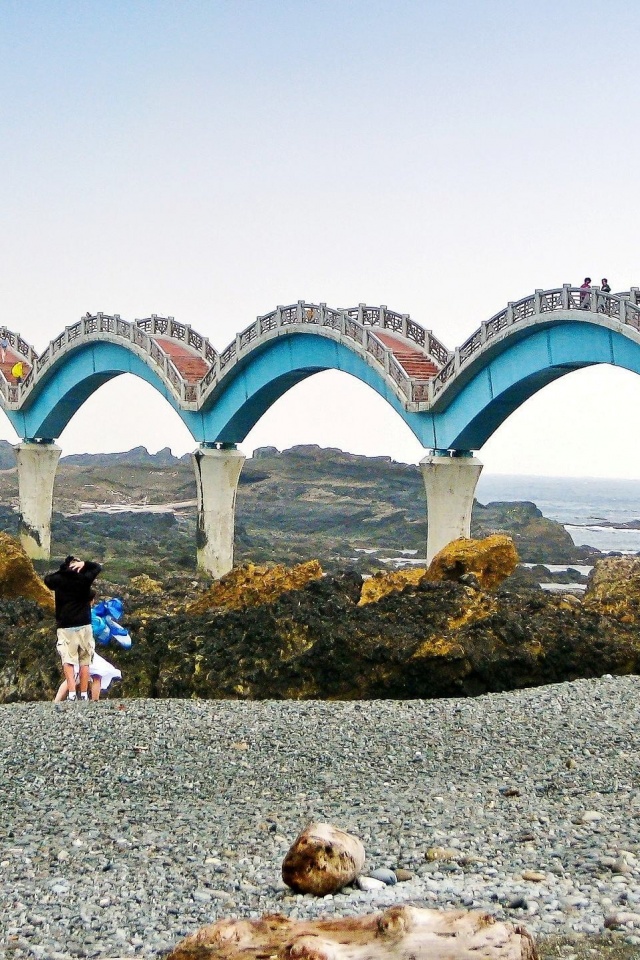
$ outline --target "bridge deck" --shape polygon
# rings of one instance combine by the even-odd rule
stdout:
[[[387,347],[392,351],[398,362],[403,368],[409,377],[420,380],[428,380],[437,374],[439,369],[433,361],[418,349],[413,347],[402,340],[386,332],[375,330],[376,337]]]
[[[15,378],[11,372],[12,368],[17,361],[22,361],[23,365],[24,375],[25,377],[32,367],[23,357],[10,347],[6,348],[6,358],[4,362],[0,361],[0,371],[4,376],[8,383],[12,384],[16,382]]]
[[[162,337],[155,337],[156,342],[171,359],[186,382],[191,383],[198,383],[209,370],[209,366],[204,359],[189,348],[174,340]]]

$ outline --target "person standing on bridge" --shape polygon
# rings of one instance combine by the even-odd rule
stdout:
[[[611,288],[606,278],[601,279],[601,286],[600,288],[602,293],[607,294],[611,294]],[[607,310],[604,298],[599,297],[599,303],[598,310],[601,314],[607,312]]]
[[[591,289],[591,277],[586,277],[583,284],[580,287],[581,292],[580,297],[580,307],[583,309],[590,309]]]
[[[81,700],[88,700],[88,690],[90,674],[90,664],[96,651],[91,622],[91,601],[95,595],[91,585],[102,569],[99,563],[81,560],[69,555],[57,571],[46,575],[44,579],[45,585],[54,592],[57,630],[57,649],[61,659],[68,692],[68,699],[75,702],[77,684],[74,669],[78,669]]]
[[[0,333],[0,359],[3,364],[6,360],[6,351],[9,346],[9,341],[6,329]]]

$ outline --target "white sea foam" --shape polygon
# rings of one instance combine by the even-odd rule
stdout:
[[[575,571],[587,577],[593,568],[593,565],[579,564],[555,564],[543,563],[547,570],[552,573],[565,572],[570,569]],[[524,563],[520,565],[527,568],[532,568],[540,564],[528,563]]]

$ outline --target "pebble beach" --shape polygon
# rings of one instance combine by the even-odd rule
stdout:
[[[537,937],[614,932],[627,944],[640,944],[640,677],[605,677],[471,699],[350,702],[119,700],[69,704],[31,703],[0,706],[0,956],[40,958],[159,956],[198,927],[222,917],[257,917],[269,911],[296,917],[357,914],[404,903],[439,908],[478,908],[523,924]],[[300,830],[311,820],[327,821],[360,837],[367,852],[366,874],[386,868],[411,878],[365,890],[351,888],[322,899],[294,894],[281,882],[281,861]]]

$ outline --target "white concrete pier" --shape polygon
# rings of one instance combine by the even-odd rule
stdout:
[[[476,485],[483,467],[481,461],[470,455],[459,456],[453,455],[448,452],[432,452],[420,461],[420,465],[426,492],[428,529],[427,544],[427,564],[431,563],[434,556],[445,546],[457,538],[470,536],[471,515]]]
[[[18,471],[20,517],[19,534],[20,541],[30,559],[49,559],[51,550],[51,524],[53,489],[57,465],[62,449],[52,442],[23,442],[14,446]]]
[[[237,448],[221,449],[202,446],[191,455],[196,478],[198,506],[197,531],[197,566],[218,579],[232,569],[233,561],[236,491],[245,456]]]

